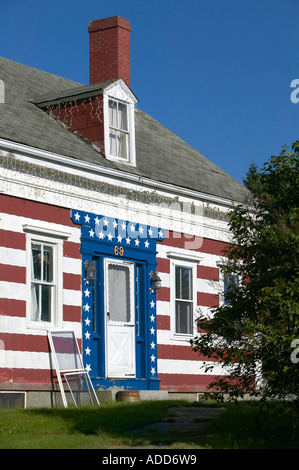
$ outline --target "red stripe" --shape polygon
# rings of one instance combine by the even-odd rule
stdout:
[[[169,273],[170,273],[170,261],[169,259],[157,258],[157,262],[158,262],[157,268],[156,268],[158,272]]]
[[[0,264],[0,280],[2,281],[19,283],[26,284],[26,269],[25,267],[21,267],[8,265]]]
[[[12,316],[25,317],[26,315],[26,301],[10,299],[0,299],[0,315],[7,316]]]
[[[13,231],[0,230],[0,246],[17,249],[25,250],[26,246],[26,237],[24,233],[13,232]]]
[[[15,383],[21,384],[20,383],[24,384],[24,388],[26,391],[26,384],[28,383],[31,390],[33,383],[40,384],[47,384],[52,385],[53,374],[51,370],[34,369],[2,368],[0,370],[0,383],[2,382],[6,383],[8,382],[12,383],[12,389],[16,388],[15,387]],[[18,389],[21,390],[20,385],[18,385]]]
[[[77,322],[81,322],[81,307],[77,306],[73,306],[65,305],[63,307],[63,319],[64,321]]]
[[[219,296],[214,294],[207,293],[197,292],[197,305],[201,306],[214,307],[219,307]]]
[[[207,375],[175,374],[158,374],[158,378],[161,379],[160,388],[161,390],[165,390],[177,392],[200,392],[207,391],[209,384],[219,377],[214,375]]]
[[[197,268],[197,278],[210,280],[217,281],[219,280],[219,269],[217,268],[198,265]]]
[[[17,351],[40,352],[49,352],[49,345],[47,336],[32,335],[20,334],[0,333],[0,338],[4,343],[4,350]]]
[[[81,246],[80,243],[76,243],[67,241],[64,242],[63,254],[66,258],[67,257],[78,259],[81,259],[80,246]]]
[[[162,287],[162,288],[156,291],[157,292],[156,299],[162,301],[170,301],[170,288],[164,287]]]
[[[81,276],[79,275],[72,274],[68,273],[64,273],[63,276],[63,288],[66,289],[76,290],[81,291]]]
[[[4,213],[20,216],[27,217],[32,219],[41,220],[58,224],[66,225],[72,227],[76,225],[72,223],[71,217],[70,210],[51,205],[46,204],[10,196],[0,195],[0,202],[1,212],[6,212]]]
[[[191,346],[187,346],[169,345],[157,344],[157,353],[158,359],[166,359],[181,360],[204,361],[210,361],[212,360],[194,351]]]
[[[162,330],[170,330],[170,317],[165,315],[157,315],[157,329]]]
[[[222,251],[227,245],[226,243],[215,240],[205,238],[195,237],[189,237],[184,235],[177,232],[168,232],[166,238],[160,243],[165,245],[174,247],[178,248],[189,249],[193,251],[206,253],[218,255],[223,255]]]

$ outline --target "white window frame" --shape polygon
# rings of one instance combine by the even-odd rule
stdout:
[[[136,166],[135,130],[135,105],[138,101],[134,95],[122,79],[120,79],[108,87],[106,87],[103,93],[104,115],[104,132],[105,154],[106,158],[121,163]],[[127,121],[128,129],[126,133],[128,145],[127,152],[127,159],[110,154],[110,133],[109,110],[109,100],[126,105],[127,109]]]
[[[170,259],[170,298],[171,320],[171,335],[172,339],[184,341],[188,341],[196,335],[196,316],[195,316],[197,304],[197,269],[198,261],[194,260],[190,262],[190,258],[185,259],[178,257]],[[175,272],[177,266],[182,267],[190,268],[192,271],[192,308],[193,324],[192,333],[182,333],[176,332],[176,279]]]
[[[222,306],[226,305],[225,298],[225,274],[223,271],[223,266],[226,264],[223,262],[217,262],[217,266],[219,269],[219,283],[220,291],[219,300],[219,304]],[[240,283],[240,276],[237,274],[231,273],[232,276],[236,276],[237,278],[238,286]]]
[[[23,225],[23,229],[26,234],[26,281],[27,291],[26,314],[26,322],[27,328],[36,329],[47,330],[51,328],[62,328],[63,320],[63,241],[71,235],[66,232],[29,225]],[[53,302],[51,306],[51,322],[39,321],[32,320],[32,296],[31,292],[32,276],[32,243],[39,243],[48,245],[53,247]]]

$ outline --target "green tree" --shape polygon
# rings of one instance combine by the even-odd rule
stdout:
[[[198,320],[198,326],[203,333],[197,336],[192,342],[193,348],[211,360],[206,362],[207,369],[219,360],[227,375],[218,375],[211,385],[210,390],[220,394],[228,394],[232,398],[246,394],[264,397],[282,397],[291,396],[295,399],[299,399],[299,355],[294,348],[299,348],[299,313],[298,302],[299,294],[298,266],[299,226],[299,140],[292,145],[291,151],[285,146],[279,156],[272,156],[259,172],[255,164],[251,164],[244,183],[250,191],[250,197],[245,204],[236,206],[230,213],[229,225],[233,241],[224,251],[225,262],[222,269],[224,275],[237,274],[239,282],[231,284],[226,294],[225,301],[220,307],[212,309],[210,317],[201,314]]]

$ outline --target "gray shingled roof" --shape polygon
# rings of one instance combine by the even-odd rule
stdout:
[[[76,92],[81,93],[92,91],[108,84],[86,86],[0,57],[0,78],[5,82],[5,103],[1,104],[0,123],[0,137],[9,140],[105,167],[115,168],[127,173],[132,173],[158,181],[170,184],[235,201],[243,201],[247,191],[244,187],[225,172],[187,144],[169,130],[141,110],[136,108],[135,118],[136,128],[136,144],[137,164],[136,168],[128,165],[120,164],[106,160],[98,151],[61,125],[33,103],[37,100],[49,100],[53,97],[68,95]]]

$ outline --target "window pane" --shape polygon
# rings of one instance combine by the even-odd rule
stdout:
[[[112,321],[129,322],[131,317],[130,292],[130,272],[128,266],[113,265],[109,265],[108,270],[108,279],[109,301],[109,312],[110,320]]]
[[[40,303],[39,296],[39,285],[37,284],[32,284],[31,287],[31,317],[32,321],[39,321],[39,301]]]
[[[175,276],[176,278],[175,283],[176,281],[176,297],[177,299],[181,299],[192,300],[193,296],[192,293],[192,269],[190,268],[183,267],[179,266],[176,266]]]
[[[110,141],[110,155],[115,156],[117,156],[117,144],[116,131],[112,129],[110,129],[109,137]]]
[[[50,322],[51,320],[51,292],[52,286],[42,285],[41,288],[42,293],[41,306],[41,321]]]
[[[32,244],[32,279],[37,280],[41,280],[41,260],[42,256],[41,251],[41,245],[37,244]]]
[[[122,103],[118,103],[118,128],[126,131],[128,130],[127,121],[127,107],[126,105]]]
[[[127,136],[125,133],[121,132],[117,132],[118,146],[118,152],[117,156],[123,158],[127,159]]]
[[[111,100],[109,100],[109,125],[116,128],[117,127],[117,104],[115,101]]]
[[[50,282],[54,281],[53,280],[53,247],[49,246],[44,246],[43,251],[43,281]]]
[[[189,302],[176,301],[176,333],[187,334],[192,334],[193,332],[193,321],[192,323],[193,316],[192,307],[193,303]]]

